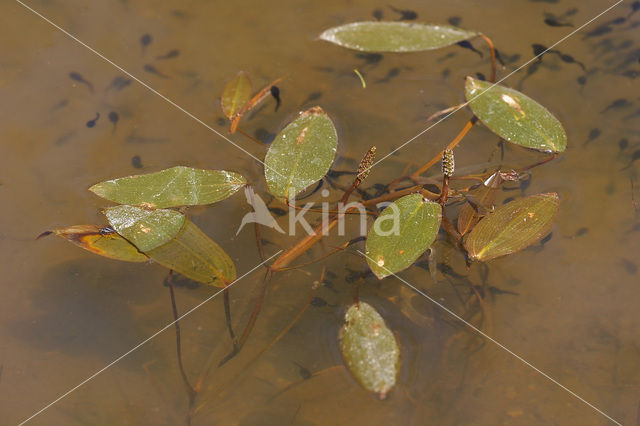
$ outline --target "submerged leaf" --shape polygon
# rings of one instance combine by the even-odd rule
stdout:
[[[151,250],[166,243],[177,235],[181,230],[185,221],[185,216],[177,211],[162,209],[153,210],[127,205],[122,205],[106,209],[105,213],[112,228],[138,248],[141,252],[146,253]]]
[[[400,364],[400,351],[394,335],[386,325],[384,320],[376,310],[370,305],[362,301],[357,304],[352,305],[345,314],[345,324],[341,331],[341,352],[349,370],[362,386],[369,391],[377,393],[382,400],[387,394],[395,384]]]
[[[132,176],[101,182],[88,189],[101,197],[121,204],[138,205],[150,205],[157,208],[162,208],[189,205],[201,205],[214,203],[229,197],[247,183],[244,177],[236,173],[218,170],[204,170],[181,166],[177,166],[157,172],[148,174]]]
[[[226,84],[223,90],[221,98],[221,106],[224,114],[230,119],[239,112],[240,112],[250,99],[252,89],[252,85],[247,73],[243,71],[239,71],[233,79]]]
[[[376,220],[367,237],[366,244],[366,255],[368,264],[376,276],[380,279],[403,270],[412,265],[420,255],[426,251],[436,238],[439,229],[441,218],[441,206],[437,203],[426,200],[419,194],[412,194],[403,197],[390,204],[385,209]]]
[[[232,261],[222,248],[201,231],[194,223],[186,219],[184,225],[177,235],[164,244],[145,252],[150,258],[158,263],[195,281],[219,287],[223,287],[236,279],[236,270]]]
[[[277,135],[265,157],[265,175],[269,192],[276,197],[293,198],[307,187],[323,178],[333,162],[337,146],[337,134],[333,122],[325,112],[320,107],[316,106],[300,114],[300,116],[288,125]]]
[[[471,109],[481,122],[500,137],[512,143],[529,148],[547,152],[561,152],[566,149],[567,139],[563,126],[548,110],[534,100],[515,90],[477,79],[467,77],[465,87],[465,95]]]
[[[471,197],[474,204],[472,205],[469,199],[462,207],[458,215],[457,222],[457,230],[461,236],[469,232],[477,224],[484,212],[490,208],[493,204],[496,196],[497,188],[488,187],[482,184],[480,187],[470,192]]]
[[[519,251],[536,242],[548,233],[559,208],[559,199],[557,193],[545,193],[530,196],[510,202],[497,209],[479,222],[467,237],[464,244],[469,255],[472,260],[485,261]]]
[[[348,48],[368,52],[402,52],[421,51],[442,48],[479,35],[479,33],[472,31],[467,31],[447,25],[437,25],[401,22],[374,22],[357,22],[343,25],[326,30],[320,35],[320,39]]]
[[[51,232],[84,249],[96,254],[113,259],[132,262],[143,262],[148,260],[148,257],[139,252],[137,248],[116,232],[112,232],[97,225],[77,225],[53,230]]]

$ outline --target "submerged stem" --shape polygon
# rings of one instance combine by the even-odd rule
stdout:
[[[167,278],[167,283],[169,288],[172,306],[172,310],[174,318],[174,323],[176,335],[176,349],[179,368],[187,394],[189,403],[189,407],[186,424],[190,424],[192,410],[197,392],[191,384],[185,371],[182,358],[180,326],[178,320],[178,314],[173,285],[170,280],[171,278],[171,274],[168,280]]]

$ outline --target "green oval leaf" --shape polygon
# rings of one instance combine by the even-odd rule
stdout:
[[[534,100],[515,90],[467,76],[465,87],[465,95],[471,109],[476,117],[492,131],[502,138],[512,143],[529,148],[547,152],[561,152],[566,149],[567,139],[565,131],[560,122],[545,108]]]
[[[469,31],[446,25],[437,25],[402,22],[355,22],[326,30],[320,35],[320,39],[351,49],[368,52],[406,52],[430,50],[442,48],[479,35],[477,32]]]
[[[182,228],[185,222],[185,216],[177,211],[162,209],[153,210],[127,205],[123,205],[106,209],[105,213],[111,227],[130,242],[136,246],[141,252],[145,253],[167,242],[178,234]]]
[[[376,276],[380,279],[403,270],[412,265],[420,255],[426,251],[436,238],[439,229],[441,218],[441,206],[437,203],[425,199],[419,194],[410,194],[399,199],[387,206],[376,220],[366,238],[366,255],[368,264]]]
[[[239,71],[233,79],[226,84],[223,90],[221,98],[221,106],[224,114],[230,119],[239,112],[240,112],[250,99],[252,90],[252,84],[247,74],[243,71]]]
[[[190,220],[186,219],[183,227],[176,236],[164,244],[145,252],[154,261],[195,281],[219,287],[223,287],[235,280],[236,276],[235,266],[225,251],[205,234]]]
[[[386,325],[384,320],[376,310],[370,305],[362,301],[349,307],[345,315],[345,323],[341,331],[341,352],[349,370],[362,386],[369,391],[377,393],[382,400],[387,394],[395,384],[400,364],[400,351],[394,335]]]
[[[127,177],[101,182],[88,189],[101,197],[120,204],[139,205],[144,205],[161,208],[189,205],[196,205],[211,204],[229,197],[247,183],[244,177],[236,173],[218,170],[204,170],[181,166],[177,166],[154,173]]]
[[[557,193],[545,193],[530,196],[510,202],[500,207],[480,221],[470,233],[464,243],[466,250],[472,260],[486,261],[519,251],[536,242],[548,233],[559,209],[559,199]]]
[[[97,225],[75,225],[59,229],[52,230],[51,232],[80,247],[93,253],[112,259],[133,262],[143,262],[148,260],[148,257],[143,254],[133,245],[116,232],[110,232]]]
[[[325,112],[320,107],[316,106],[304,112],[280,132],[272,143],[265,157],[265,176],[269,192],[276,197],[293,198],[307,187],[325,176],[334,160],[337,146],[337,134],[333,122]]]

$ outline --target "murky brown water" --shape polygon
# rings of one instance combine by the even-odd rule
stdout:
[[[57,239],[33,240],[44,229],[72,224],[105,223],[99,208],[109,205],[85,190],[91,184],[109,178],[179,165],[236,170],[264,190],[259,164],[134,81],[120,90],[109,85],[124,74],[17,3],[2,4],[0,75],[0,201],[0,254],[3,282],[0,300],[0,424],[13,424],[24,420],[172,320],[168,290],[161,285],[166,270],[156,265],[126,264],[99,258]],[[625,169],[639,145],[638,34],[639,12],[607,33],[585,38],[586,33],[632,10],[628,1],[556,48],[582,62],[588,70],[585,86],[576,81],[584,73],[579,65],[562,62],[558,54],[547,54],[537,72],[526,78],[520,89],[552,110],[568,130],[569,149],[555,161],[535,170],[528,194],[557,190],[563,203],[550,242],[489,264],[489,285],[517,294],[497,294],[488,301],[485,332],[623,424],[636,424],[640,400],[640,289],[637,271],[640,237],[631,199],[630,177],[636,182],[636,199],[640,199],[637,163]],[[439,109],[462,102],[462,77],[479,71],[488,74],[487,58],[456,47],[423,54],[386,55],[377,65],[367,65],[352,52],[313,39],[324,29],[346,22],[369,19],[374,8],[383,9],[386,20],[399,17],[382,2],[361,1],[289,2],[163,2],[142,0],[95,2],[30,1],[30,6],[223,133],[218,97],[225,82],[240,68],[250,73],[257,88],[282,75],[289,75],[281,85],[283,104],[276,113],[271,102],[242,127],[254,134],[274,133],[301,109],[319,104],[335,119],[340,135],[338,169],[346,169],[374,143],[383,155],[424,129],[424,118]],[[348,253],[329,259],[330,284],[317,292],[330,305],[310,308],[280,342],[254,360],[304,306],[320,267],[276,274],[255,329],[241,354],[225,366],[211,371],[197,400],[193,424],[607,424],[606,418],[490,342],[485,342],[395,279],[366,279],[359,296],[380,309],[402,344],[403,362],[398,386],[384,402],[364,392],[343,368],[331,369],[302,382],[299,365],[315,373],[342,364],[336,340],[344,309],[353,299],[353,274],[367,269],[364,260]],[[174,332],[171,328],[32,420],[32,424],[182,424],[188,403],[176,364]],[[504,75],[532,56],[532,43],[551,45],[573,28],[545,26],[543,12],[559,15],[576,6],[579,11],[565,19],[577,27],[608,7],[609,2],[502,1],[403,2],[398,8],[416,10],[421,21],[440,23],[460,16],[460,26],[488,33],[505,57],[521,56],[500,73]],[[249,209],[240,193],[226,202],[189,211],[193,220],[229,252],[241,275],[260,262],[250,226],[235,237],[236,226]],[[186,370],[195,380],[210,357],[217,362],[230,349],[221,296],[181,321]],[[425,162],[458,132],[470,115],[461,111],[375,168],[368,183],[387,182],[401,173],[408,162]],[[401,275],[462,315],[467,313],[441,272],[434,284],[426,270],[415,267]],[[460,168],[486,161],[495,146],[496,138],[479,126],[466,138],[455,159]],[[234,320],[238,329],[244,324],[263,272],[257,272],[241,280],[232,291]],[[214,288],[178,289],[177,297],[181,313],[213,293]],[[460,257],[438,242],[443,261],[475,283],[480,269],[465,270]],[[297,239],[266,232],[268,253],[290,246]],[[534,161],[540,156],[509,148],[507,155],[518,164]],[[237,134],[232,139],[259,158],[265,151]],[[364,91],[352,68],[365,72],[368,87]],[[526,69],[504,83],[518,88]],[[630,105],[606,109],[615,99],[626,98]],[[77,72],[94,87],[68,78],[70,72]],[[181,51],[175,59],[155,59],[173,49]],[[139,38],[148,32],[152,42],[143,51]],[[115,127],[107,117],[112,110],[120,115]],[[133,168],[132,156],[139,156],[143,169]],[[151,63],[163,77],[144,70]],[[101,114],[94,128],[85,124]]]

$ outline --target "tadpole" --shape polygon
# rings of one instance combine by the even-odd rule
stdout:
[[[170,78],[166,75],[165,75],[157,70],[153,65],[149,64],[145,64],[143,68],[146,71],[150,73],[158,76],[162,78]]]
[[[613,31],[613,28],[607,24],[605,24],[598,27],[597,27],[583,36],[583,40],[588,38],[601,36],[605,34],[609,33]]]
[[[573,56],[566,54],[559,53],[559,55],[562,61],[566,63],[574,63],[578,65],[582,68],[582,70],[586,72],[586,68],[584,64],[581,62],[574,59]]]
[[[458,42],[457,45],[463,48],[468,49],[478,54],[479,54],[480,57],[483,57],[483,53],[475,48],[469,41],[465,40]]]
[[[621,265],[625,271],[631,275],[636,275],[638,268],[636,264],[629,260],[621,257],[620,262]]]
[[[100,116],[99,112],[96,112],[96,117],[93,119],[86,122],[86,126],[89,128],[93,128],[96,124]]]
[[[542,60],[542,56],[546,53],[548,53],[547,48],[546,46],[539,44],[532,44],[532,47],[534,55],[535,56],[537,57],[537,61],[539,62]]]
[[[592,128],[588,136],[588,138],[584,145],[586,145],[595,139],[599,137],[601,133],[600,129],[596,128]]]
[[[180,54],[180,50],[176,49],[173,49],[166,53],[167,54],[161,55],[156,57],[157,60],[165,60],[174,58],[179,56]]]
[[[417,12],[410,10],[404,10],[398,9],[390,5],[388,7],[395,12],[400,14],[401,15],[399,19],[400,21],[409,20],[413,20],[417,19],[418,15]]]
[[[145,53],[147,46],[149,46],[150,45],[152,41],[152,37],[150,34],[146,33],[141,36],[140,41],[142,48],[143,53]]]
[[[278,87],[276,86],[271,86],[270,89],[270,93],[272,97],[276,100],[276,104],[275,111],[277,112],[278,108],[279,109],[281,102],[280,95],[280,91]]]
[[[363,59],[365,62],[362,66],[379,64],[378,63],[383,59],[383,55],[379,53],[356,53],[355,56],[360,59]]]
[[[318,296],[315,297],[314,296],[310,302],[311,306],[317,307],[334,306],[336,305],[330,305],[327,301],[320,297],[316,297]]]
[[[462,20],[462,18],[458,16],[453,16],[448,19],[448,23],[453,26],[459,26]]]
[[[112,89],[117,90],[121,90],[130,85],[132,80],[130,79],[119,76],[118,76],[114,78],[106,89],[108,91]]]
[[[569,27],[573,27],[573,24],[566,22],[562,22],[558,21],[555,17],[549,16],[548,16],[544,19],[544,23],[549,26],[554,27],[564,27],[568,26]]]
[[[88,81],[83,78],[82,75],[77,72],[71,72],[70,71],[69,76],[72,80],[86,85],[92,94],[94,92],[94,88],[91,82]]]
[[[639,10],[640,10],[640,1],[634,1],[631,6],[631,10],[632,9],[628,15],[627,14],[627,19],[633,14]]]
[[[134,168],[139,169],[143,168],[143,165],[141,161],[141,157],[138,155],[136,155],[131,158],[131,163]]]
[[[624,138],[623,138],[619,140],[618,144],[621,151],[623,151],[627,148],[629,144],[628,139]]]
[[[610,111],[608,110],[625,108],[633,104],[628,100],[624,98],[620,98],[615,100],[605,108],[600,112],[602,113]]]
[[[395,67],[390,69],[387,73],[387,75],[383,78],[376,80],[375,83],[385,83],[389,82],[392,78],[397,76],[400,72],[400,68]]]
[[[113,125],[113,132],[115,132],[117,124],[117,123],[119,120],[119,116],[116,111],[111,111],[108,115],[109,122],[110,121]]]
[[[299,369],[299,373],[303,380],[307,380],[311,378],[312,376],[312,374],[310,370],[305,367],[294,361],[293,362]]]
[[[579,85],[583,86],[587,83],[587,79],[585,75],[581,76],[580,76],[575,80],[577,81]]]

